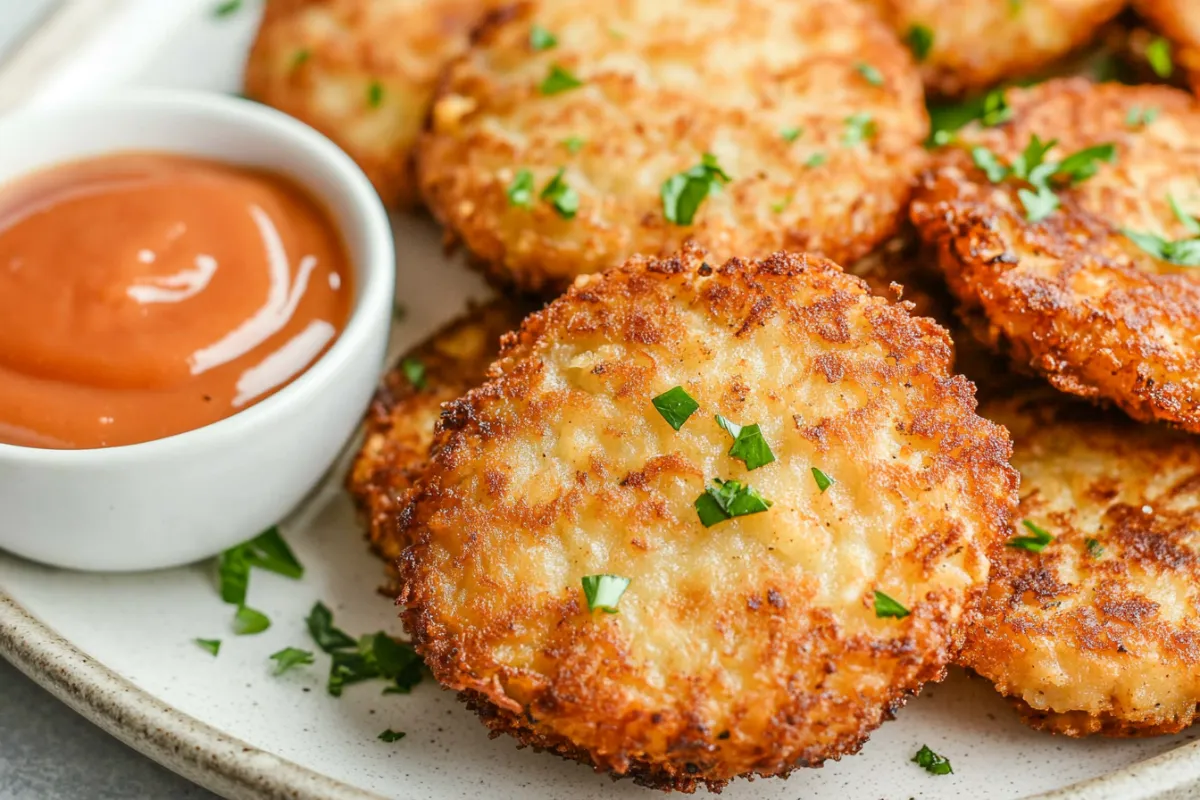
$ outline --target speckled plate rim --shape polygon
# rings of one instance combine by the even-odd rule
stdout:
[[[88,656],[22,607],[17,601],[0,588],[0,655],[68,706],[122,742],[195,783],[231,800],[384,800],[382,796],[360,790],[252,746],[170,706]],[[1118,771],[1029,799],[1034,800],[1173,800],[1200,796],[1200,740]]]

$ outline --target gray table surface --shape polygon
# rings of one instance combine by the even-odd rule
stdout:
[[[100,800],[136,798],[170,798],[174,800],[201,800],[215,797],[115,740],[67,707],[0,658],[0,800]],[[51,0],[0,0],[0,64],[6,52],[24,37],[55,3]]]

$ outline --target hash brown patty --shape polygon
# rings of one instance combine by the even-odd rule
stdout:
[[[456,399],[483,382],[489,366],[498,354],[502,335],[517,328],[529,308],[509,299],[497,299],[452,321],[405,354],[384,377],[366,416],[364,440],[347,479],[347,488],[355,500],[373,550],[392,567],[408,543],[398,517],[408,501],[410,491],[426,465],[435,428],[443,404]]]
[[[1006,93],[1012,119],[990,129],[975,123],[960,132],[958,145],[943,148],[918,187],[910,213],[923,239],[937,248],[939,263],[974,333],[1021,365],[1045,376],[1060,391],[1114,404],[1141,421],[1163,420],[1200,432],[1200,275],[1195,268],[1169,263],[1143,249],[1123,231],[1184,240],[1194,235],[1171,209],[1171,197],[1187,215],[1200,214],[1200,112],[1188,94],[1168,87],[1097,84],[1070,78]],[[1099,172],[1057,193],[1061,206],[1039,222],[1029,222],[1019,194],[1029,185],[1011,178],[995,184],[974,161],[973,148],[981,148],[1002,166],[1013,165],[1035,136],[1058,140],[1048,159],[1059,159],[1086,148],[1113,144],[1114,163],[1094,162]]]
[[[346,151],[366,173],[387,205],[405,208],[418,200],[411,172],[410,152],[426,119],[440,69],[450,59],[467,49],[470,28],[502,0],[268,0],[260,28],[246,65],[245,94],[297,118],[325,134]]]
[[[1040,0],[1025,2],[1010,0],[870,0],[919,58],[924,85],[936,96],[958,96],[986,89],[1003,81],[1032,76],[1072,51],[1090,42],[1125,5],[1125,0]]]
[[[738,775],[777,775],[856,751],[867,735],[926,681],[941,679],[987,578],[988,555],[1010,523],[1017,486],[1005,430],[975,415],[971,384],[949,372],[950,346],[944,329],[868,293],[864,284],[820,257],[781,254],[713,267],[693,248],[667,260],[637,256],[618,269],[584,279],[508,337],[486,384],[446,407],[416,501],[404,512],[414,544],[401,557],[403,620],[417,648],[441,684],[461,692],[493,731],[659,788],[692,791],[704,783],[714,790]],[[698,510],[718,478],[739,482],[738,498],[774,501],[769,508],[706,526]],[[751,471],[729,454],[733,438],[713,418],[717,413],[740,425],[757,424],[774,460]],[[603,573],[630,580],[616,613],[590,612],[581,579]],[[676,431],[651,400],[678,385],[699,405]],[[904,618],[881,617],[879,591],[903,605]]]
[[[1034,727],[1075,736],[1095,733],[1122,736],[1174,733],[1193,723],[1200,708],[1200,451],[1193,436],[1158,426],[1138,425],[1114,413],[1095,409],[1057,394],[1047,387],[983,405],[981,413],[1009,428],[1015,444],[1012,463],[1022,475],[1020,515],[1055,538],[1040,554],[1008,546],[997,559],[979,622],[972,626],[960,662],[996,683],[997,689],[1012,698],[1025,721]],[[1014,536],[1031,533],[1020,526]]]
[[[839,0],[693,0],[689,2],[556,0],[538,5],[525,2],[496,13],[476,32],[472,49],[449,67],[441,82],[428,130],[419,143],[416,169],[426,204],[495,279],[533,292],[558,293],[577,275],[607,269],[634,254],[673,254],[689,236],[722,260],[733,255],[764,256],[779,249],[818,251],[843,263],[864,255],[896,230],[924,155],[921,145],[929,130],[920,81],[910,55],[871,9]],[[674,180],[682,196],[678,213],[663,201],[664,184]]]

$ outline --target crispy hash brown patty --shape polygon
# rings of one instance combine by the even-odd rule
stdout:
[[[1134,0],[1133,7],[1174,45],[1171,54],[1174,67],[1180,68],[1185,72],[1193,91],[1200,93],[1200,4],[1192,0]]]
[[[558,0],[540,5],[522,4],[493,16],[476,35],[474,47],[448,69],[438,94],[429,130],[419,145],[417,167],[422,192],[432,211],[494,277],[527,290],[553,292],[565,288],[576,275],[607,269],[635,253],[669,255],[691,236],[719,257],[765,255],[780,249],[819,251],[839,261],[859,258],[896,229],[924,154],[920,145],[929,130],[919,77],[909,54],[871,9],[838,0],[715,0],[682,4],[643,0],[606,4],[582,0]],[[680,175],[686,209],[701,197],[693,216],[664,209],[663,184]]]
[[[469,30],[497,0],[270,0],[246,66],[245,88],[247,95],[297,118],[327,135],[348,153],[367,174],[386,204],[403,207],[414,204],[417,198],[410,167],[410,153],[429,111],[439,70],[448,60],[466,50]]]
[[[999,691],[1013,698],[1025,721],[1037,728],[1078,736],[1093,733],[1122,736],[1175,733],[1195,721],[1200,703],[1200,452],[1193,437],[1158,426],[1139,426],[1124,418],[1069,401],[1047,389],[984,405],[983,414],[1009,428],[1014,440],[1013,464],[1022,474],[1020,515],[1055,538],[1040,554],[1008,546],[996,561],[980,621],[971,628],[960,662],[995,682]],[[1014,537],[1031,533],[1020,527]]]
[[[1188,215],[1200,214],[1200,112],[1186,93],[1165,87],[1090,84],[1082,80],[1064,80],[1006,93],[1013,119],[995,128],[970,127],[961,133],[962,146],[944,148],[918,188],[910,213],[923,238],[938,248],[939,262],[975,333],[1017,362],[1045,376],[1059,390],[1091,399],[1110,401],[1140,421],[1164,420],[1200,432],[1200,275],[1194,267],[1178,266],[1146,252],[1121,230],[1182,240],[1195,236],[1171,208],[1171,198]],[[1026,185],[1014,179],[992,184],[968,148],[983,148],[1002,165],[1011,165],[1036,135],[1045,141],[1059,139],[1049,159],[1110,143],[1116,148],[1113,164],[1096,162],[1097,174],[1057,193],[1061,206],[1040,222],[1029,222],[1018,194]],[[1145,109],[1154,109],[1153,121],[1146,122]]]
[[[1010,0],[868,0],[911,46],[921,63],[921,73],[927,87],[934,95],[955,96],[981,90],[1005,80],[1033,75],[1092,39],[1125,5],[1125,0],[1038,0],[1034,2],[1014,2]]]
[[[389,564],[396,562],[407,543],[398,520],[413,485],[427,464],[430,446],[443,403],[454,400],[485,381],[488,367],[498,355],[500,336],[518,327],[528,309],[514,301],[500,298],[453,321],[405,354],[385,376],[366,416],[364,440],[347,479],[347,488],[355,499],[373,549]]]
[[[667,260],[636,257],[618,269],[582,281],[508,337],[486,384],[446,407],[417,501],[406,510],[415,544],[402,555],[404,622],[434,675],[476,707],[492,730],[662,789],[718,788],[736,775],[774,775],[856,751],[866,736],[924,682],[941,678],[986,580],[989,554],[1010,522],[1016,487],[1005,430],[975,415],[971,384],[949,373],[950,344],[943,329],[869,294],[863,283],[822,258],[778,254],[757,262],[734,259],[715,269],[693,249]],[[695,505],[716,478],[741,482],[773,506],[705,527]],[[774,460],[751,471],[729,454],[733,438],[713,418],[719,413],[740,426],[757,424]],[[629,579],[617,613],[590,612],[581,579],[605,573]],[[679,385],[699,406],[677,432],[651,400]],[[880,617],[880,591],[912,612],[902,618]]]

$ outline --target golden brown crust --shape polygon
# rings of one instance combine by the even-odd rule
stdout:
[[[1026,722],[1034,727],[1070,735],[1137,736],[1178,732],[1193,722],[1200,708],[1200,452],[1193,437],[1156,426],[1139,426],[1116,414],[1093,409],[1043,388],[1025,390],[1011,399],[984,404],[981,412],[1010,429],[1015,443],[1012,463],[1022,474],[1020,513],[1056,538],[1040,555],[1007,547],[996,560],[980,620],[970,631],[960,662],[995,682],[999,691],[1011,697]]]
[[[919,186],[910,213],[924,240],[935,246],[952,292],[962,301],[964,315],[988,343],[1047,378],[1062,391],[1095,400],[1108,400],[1141,421],[1164,420],[1200,432],[1200,272],[1157,260],[1119,232],[1123,229],[1157,233],[1173,240],[1191,235],[1169,208],[1169,194],[1190,214],[1200,214],[1200,149],[1191,142],[1200,132],[1200,112],[1187,94],[1167,87],[1096,85],[1075,78],[1007,92],[1014,119],[996,128],[969,127],[961,133],[962,146],[943,148]],[[1002,163],[1011,163],[1035,134],[1060,141],[1051,158],[1110,141],[1116,146],[1116,161],[1074,188],[1059,191],[1062,207],[1040,223],[1029,223],[1017,197],[1018,181],[990,184],[982,170],[974,166],[967,148],[979,145],[994,151]],[[1158,118],[1150,125],[1127,123],[1133,109],[1158,109]]]
[[[906,36],[915,24],[927,28],[933,33],[932,45],[921,66],[923,80],[931,94],[952,97],[983,90],[1003,81],[1032,76],[1052,65],[1055,61],[1089,42],[1125,5],[1125,0],[1041,0],[1015,3],[1010,0],[867,0],[875,6],[901,37]]]
[[[350,154],[369,177],[386,204],[404,208],[418,200],[409,155],[427,115],[439,71],[446,61],[466,50],[470,28],[499,0],[270,0],[246,66],[245,89],[248,96],[286,112],[324,133]],[[378,85],[378,102],[372,101],[373,84]]]
[[[399,522],[399,514],[407,503],[410,491],[426,465],[436,423],[444,403],[454,400],[484,381],[488,367],[499,352],[501,335],[517,328],[529,307],[508,299],[498,299],[451,322],[406,353],[382,380],[366,416],[364,440],[345,483],[355,500],[372,548],[387,564],[394,580],[393,565],[409,542]],[[406,359],[416,360],[424,369],[424,386],[414,386],[400,365]]]
[[[558,0],[538,6],[523,4],[495,13],[477,34],[472,50],[446,70],[427,132],[418,147],[417,167],[421,190],[432,211],[495,277],[527,290],[555,293],[578,275],[605,269],[636,253],[665,255],[676,251],[685,239],[694,238],[722,259],[735,254],[763,256],[780,249],[818,251],[845,262],[862,256],[895,231],[925,152],[919,145],[929,130],[920,82],[909,54],[869,9],[837,0],[731,0],[684,6],[647,0],[602,5],[588,0]],[[702,203],[691,226],[677,225],[665,219],[659,189],[668,178],[696,166],[707,151],[734,180]],[[537,196],[559,169],[580,198],[577,215],[568,221]],[[585,83],[582,87],[547,96],[538,90],[554,64],[562,66]],[[531,170],[536,188],[530,209],[510,203],[506,190],[522,169]],[[871,114],[876,133],[864,143],[847,145],[848,117]],[[558,37],[557,45],[537,53],[529,43],[535,23]],[[879,71],[881,86],[859,70],[865,63]],[[780,134],[791,127],[804,129],[793,142]],[[574,154],[565,143],[574,136],[584,142]],[[826,162],[806,166],[818,153]]]
[[[1008,525],[1016,491],[1005,431],[975,415],[971,384],[949,372],[950,346],[944,329],[869,294],[863,283],[824,259],[783,254],[711,268],[696,249],[666,260],[637,257],[618,269],[584,279],[508,337],[487,383],[446,407],[417,501],[404,511],[415,543],[402,556],[404,623],[437,679],[478,706],[491,729],[649,785],[686,791],[751,774],[774,775],[854,752],[869,733],[924,682],[939,679],[961,643],[961,628],[986,577],[987,555]],[[775,503],[768,511],[702,527],[692,503],[714,476],[747,482]],[[741,424],[759,423],[776,460],[751,472],[726,454],[731,440],[712,419],[718,412]],[[617,614],[588,613],[579,580],[603,572],[631,578]],[[654,409],[650,398],[681,384],[701,407],[676,433]],[[876,618],[873,591],[883,591],[912,610],[903,620]],[[822,494],[810,471],[815,465],[838,481]]]
[[[1183,72],[1189,81],[1193,92],[1200,92],[1200,4],[1190,0],[1134,0],[1134,8],[1173,44],[1172,57],[1175,67]]]

